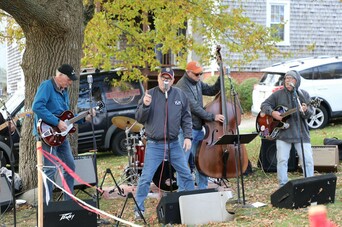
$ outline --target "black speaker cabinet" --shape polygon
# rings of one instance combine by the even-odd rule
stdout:
[[[76,202],[72,200],[67,201],[49,202],[48,206],[44,202],[43,221],[43,227],[83,227],[85,226],[90,227],[97,227],[97,215],[79,206]],[[96,202],[92,200],[83,200],[87,203],[95,207],[96,207]]]
[[[330,174],[322,175],[304,178],[294,180],[290,181],[271,195],[271,202],[274,207],[292,209],[302,208],[307,206],[321,204],[330,203],[334,203],[337,177],[332,173]]]
[[[277,172],[277,168],[276,147],[276,142],[273,140],[262,139],[261,142],[261,147],[259,157],[258,166],[264,168],[262,169],[266,172]],[[288,163],[288,170],[289,172],[298,170],[298,160],[296,157],[296,151],[293,145],[292,146]]]
[[[74,157],[75,163],[75,173],[83,180],[87,183],[91,185],[96,185],[97,181],[97,178],[95,170],[95,166],[93,158],[93,155],[82,155],[80,156],[76,156]],[[79,182],[75,180],[74,183],[74,188],[76,189],[80,189],[85,188],[85,185],[84,185]],[[59,174],[57,170],[56,177],[56,183],[60,186],[62,186],[61,179]]]
[[[1,213],[5,211],[7,208],[11,206],[13,200],[12,199],[11,188],[9,183],[4,175],[0,175],[0,203]]]
[[[179,197],[185,195],[196,194],[214,192],[218,191],[214,188],[210,188],[212,189],[205,189],[188,191],[176,192],[172,192],[168,193],[163,197],[161,199],[157,207],[157,214],[159,223],[168,224],[181,224],[180,210],[179,207]]]

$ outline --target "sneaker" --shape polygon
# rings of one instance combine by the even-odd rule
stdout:
[[[141,220],[144,219],[140,216],[139,211],[134,211],[135,220]],[[144,215],[144,211],[141,211],[141,214]]]

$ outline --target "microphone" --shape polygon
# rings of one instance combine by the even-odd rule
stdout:
[[[92,89],[93,78],[92,75],[88,75],[87,77],[87,81],[89,85],[89,89]]]
[[[167,100],[168,96],[169,82],[170,81],[166,80],[164,82],[164,87],[165,97]]]
[[[226,66],[226,74],[229,78],[230,76],[230,66]]]

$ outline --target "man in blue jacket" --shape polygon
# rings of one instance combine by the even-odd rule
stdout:
[[[33,134],[36,138],[39,138],[37,127],[38,120],[40,119],[49,125],[57,127],[62,132],[67,130],[68,126],[66,122],[57,117],[65,111],[70,110],[70,104],[68,91],[68,87],[71,86],[72,82],[77,80],[78,78],[72,66],[68,64],[63,64],[57,69],[54,77],[48,80],[42,82],[38,89],[33,102],[32,109],[35,114]],[[62,144],[58,146],[50,146],[46,143],[42,143],[42,150],[49,152],[53,155],[59,157],[71,170],[75,171],[75,165],[73,156],[69,141],[68,141],[67,137]],[[44,172],[51,180],[55,180],[55,175],[57,168],[51,161],[44,157]],[[74,187],[74,178],[64,171],[64,177],[69,188],[72,194]],[[53,188],[53,184],[47,180],[49,191],[49,196],[51,199]],[[64,192],[64,201],[71,198]],[[90,122],[91,118],[89,113],[85,119]],[[92,113],[95,114],[94,110]]]

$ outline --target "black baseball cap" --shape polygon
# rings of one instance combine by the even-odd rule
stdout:
[[[71,65],[67,64],[62,64],[58,69],[59,72],[64,74],[68,76],[71,80],[76,81],[74,80],[78,80],[78,76],[77,78],[75,71]]]

